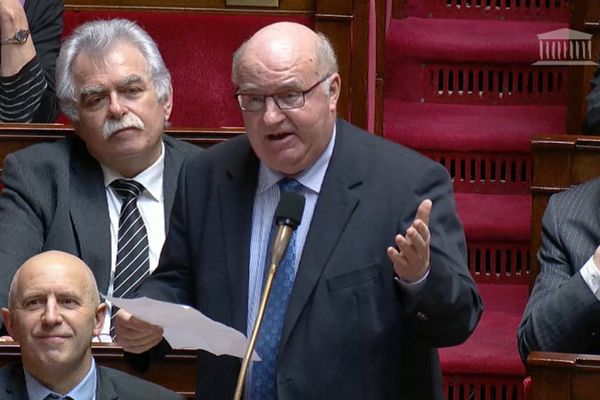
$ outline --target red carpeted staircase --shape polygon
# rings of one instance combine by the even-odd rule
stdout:
[[[468,244],[469,268],[478,285],[484,301],[484,314],[474,334],[462,345],[440,350],[445,390],[448,400],[522,400],[525,369],[519,358],[516,341],[516,329],[528,297],[531,208],[530,184],[531,178],[531,160],[530,139],[535,134],[565,133],[566,120],[566,68],[554,66],[532,66],[540,57],[538,34],[568,27],[569,0],[405,0],[402,19],[392,19],[386,33],[384,97],[384,136],[418,150],[445,165],[453,178],[458,211],[464,225]]]

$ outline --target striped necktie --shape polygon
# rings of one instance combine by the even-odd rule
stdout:
[[[145,225],[137,205],[137,198],[145,189],[143,185],[133,180],[117,179],[111,183],[112,190],[122,199],[122,203],[119,220],[116,265],[113,286],[113,297],[127,297],[132,294],[134,290],[149,273],[149,243]],[[110,334],[114,339],[114,316],[118,308],[113,307],[111,311],[111,321]]]
[[[262,360],[253,364],[251,376],[251,400],[272,400],[277,399],[277,373],[278,351],[290,297],[294,283],[295,277],[296,242],[296,230],[293,230],[287,250],[277,269],[266,308],[263,323],[258,334],[256,349]],[[293,179],[285,178],[278,182],[280,192],[289,191],[299,192],[303,185]],[[269,242],[269,250],[275,231],[275,224],[273,224]],[[267,253],[267,264],[270,258],[270,249]],[[265,270],[265,277],[270,266],[266,265]]]

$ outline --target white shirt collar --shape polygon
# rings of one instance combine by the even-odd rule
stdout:
[[[294,177],[297,181],[307,188],[318,194],[320,191],[324,177],[326,172],[333,152],[336,136],[336,125],[334,125],[333,132],[328,146],[314,164]],[[261,161],[259,169],[259,175],[257,193],[260,194],[269,189],[286,176],[273,170]]]
[[[91,399],[95,399],[95,395],[97,386],[97,378],[95,361],[92,357],[91,366],[85,377],[75,387],[65,394],[75,400]],[[35,378],[23,367],[28,398],[34,400],[43,400],[50,394],[54,392],[45,386]]]
[[[149,196],[156,201],[160,201],[163,197],[163,173],[164,169],[165,147],[163,142],[161,140],[161,153],[158,159],[153,164],[137,175],[132,178],[125,178],[117,172],[106,166],[101,164],[104,177],[104,184],[106,189],[115,179],[132,179],[142,184],[145,188]]]

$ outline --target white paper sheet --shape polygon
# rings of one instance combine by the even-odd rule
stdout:
[[[120,307],[132,314],[137,318],[162,327],[164,331],[164,337],[169,343],[171,347],[176,349],[185,348],[200,349],[208,351],[216,355],[226,354],[243,358],[247,348],[249,340],[240,332],[219,322],[210,319],[194,308],[187,306],[150,299],[146,297],[131,299],[116,298],[109,296],[102,296],[113,305]],[[255,350],[252,356],[252,361],[261,361]]]

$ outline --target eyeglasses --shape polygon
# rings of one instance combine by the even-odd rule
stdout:
[[[280,110],[289,110],[303,107],[305,103],[305,96],[330,77],[329,75],[328,75],[306,90],[302,91],[289,91],[284,93],[269,95],[247,94],[243,94],[237,93],[235,96],[242,111],[259,111],[265,109],[266,98],[271,97]]]

